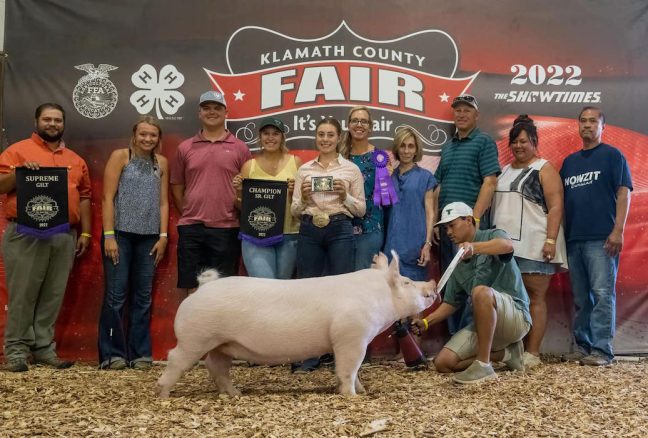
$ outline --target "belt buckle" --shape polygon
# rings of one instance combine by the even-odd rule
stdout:
[[[313,224],[318,227],[321,228],[325,227],[330,223],[330,219],[328,214],[324,213],[321,213],[313,215]]]

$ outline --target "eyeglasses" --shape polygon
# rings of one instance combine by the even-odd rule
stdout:
[[[356,125],[369,126],[370,122],[369,120],[363,119],[357,119],[355,118],[350,120],[350,125]]]

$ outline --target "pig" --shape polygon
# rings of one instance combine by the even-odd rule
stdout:
[[[282,280],[245,277],[233,277],[219,278],[216,271],[210,269],[199,276],[199,289],[180,304],[174,323],[177,346],[169,352],[167,367],[157,382],[156,391],[160,397],[167,398],[172,387],[187,370],[206,354],[205,364],[219,391],[232,396],[238,396],[242,393],[233,386],[229,373],[233,358],[260,364],[276,365],[295,362],[333,352],[339,392],[345,395],[354,395],[365,392],[358,376],[358,371],[370,341],[395,321],[420,312],[432,305],[437,296],[435,282],[416,282],[400,275],[398,257],[394,252],[391,264],[383,253],[374,257],[373,267],[352,273],[308,279]]]

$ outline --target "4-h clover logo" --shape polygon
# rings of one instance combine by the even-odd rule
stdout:
[[[132,84],[141,89],[134,92],[130,97],[131,104],[135,107],[139,114],[149,114],[154,107],[158,119],[163,119],[162,112],[168,115],[174,115],[185,102],[185,98],[177,89],[182,86],[185,80],[184,75],[177,70],[175,66],[169,64],[161,68],[159,74],[153,66],[149,64],[145,64],[136,72],[131,76]]]

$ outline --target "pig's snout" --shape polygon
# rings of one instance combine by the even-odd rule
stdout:
[[[427,282],[425,286],[423,288],[423,294],[425,298],[429,298],[432,297],[434,302],[438,297],[440,295],[436,289],[437,285],[435,281],[431,280],[431,281]]]

